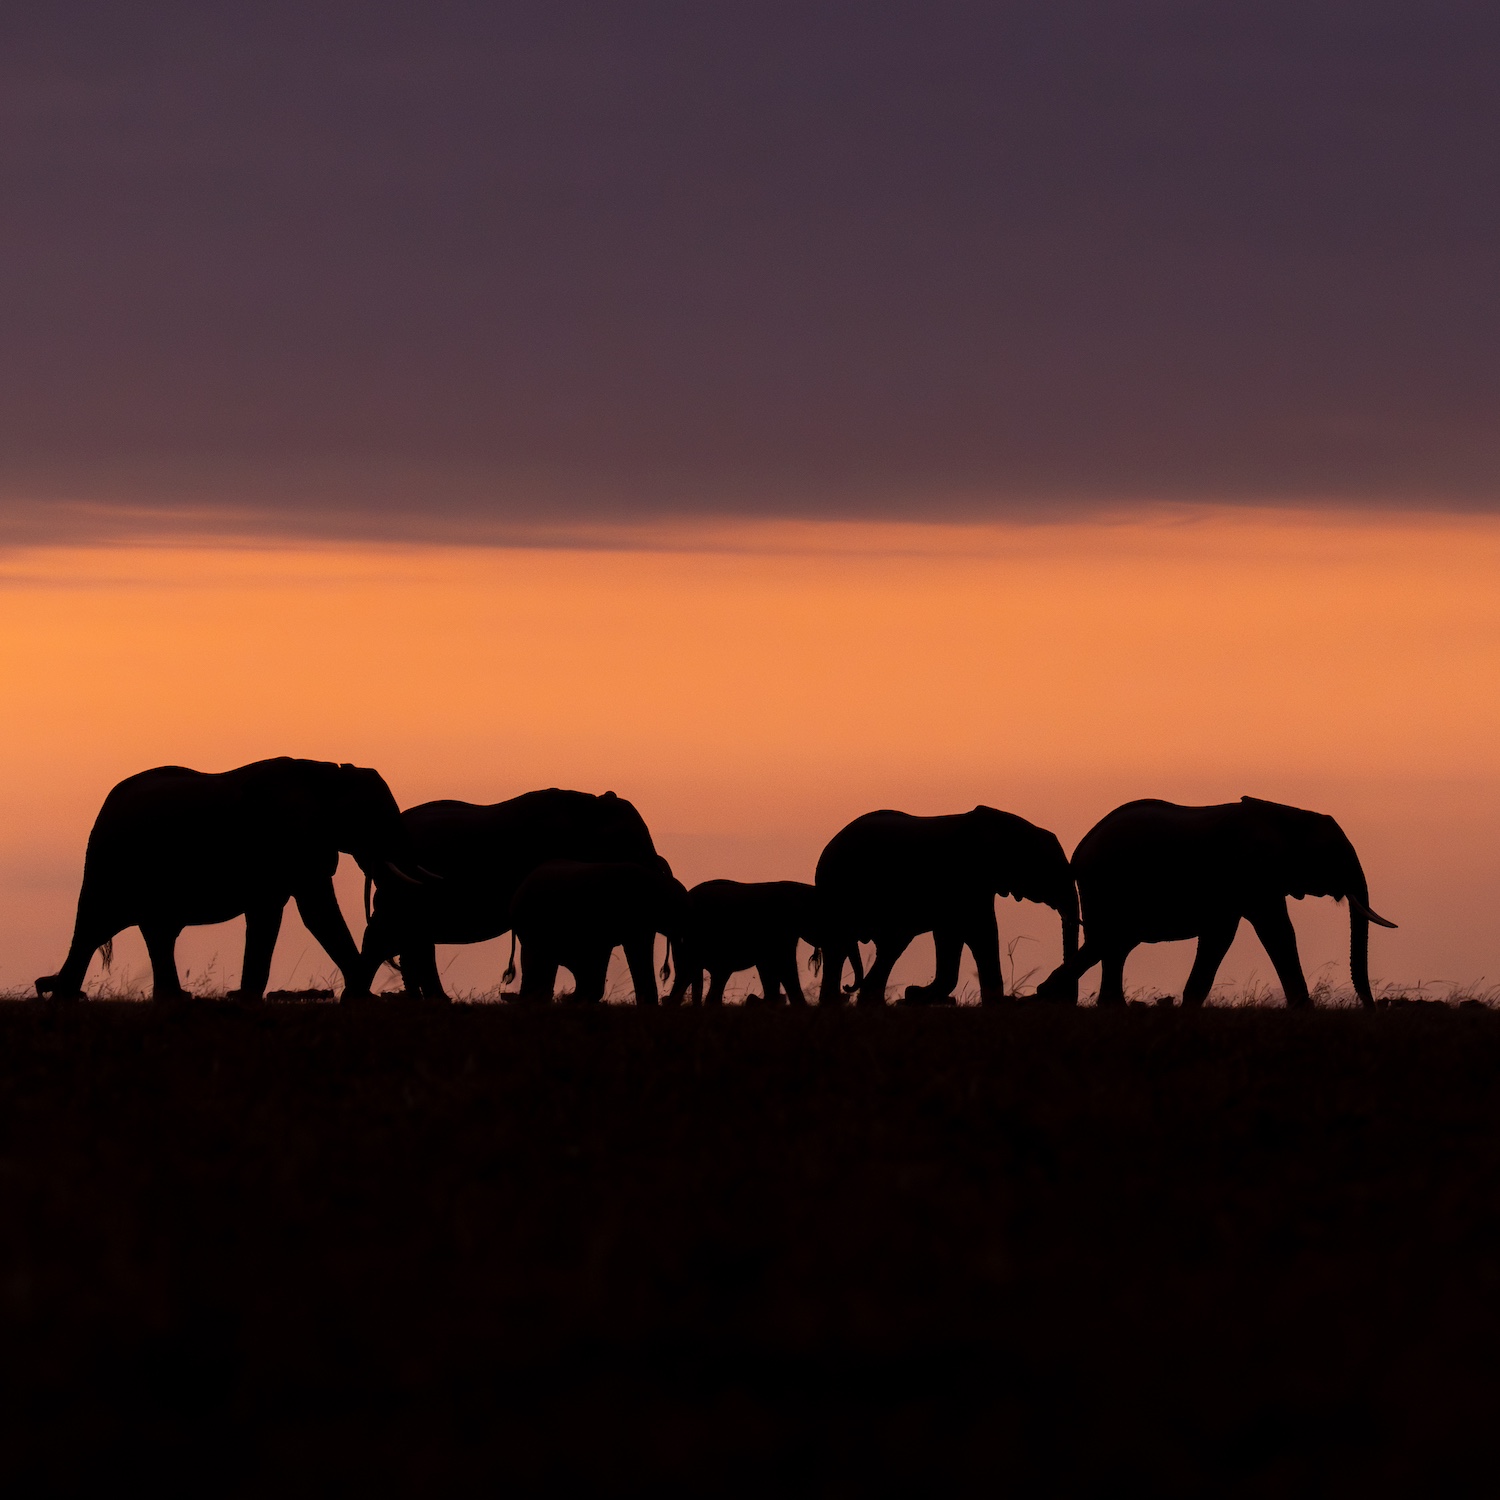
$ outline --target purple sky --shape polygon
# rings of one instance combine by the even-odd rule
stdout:
[[[0,13],[0,532],[80,526],[63,501],[263,509],[271,522],[351,535],[679,514],[977,516],[1151,498],[1335,500],[1489,509],[1500,495],[1500,10],[1483,3],[1127,3],[771,0],[658,3],[71,4],[61,0]]]

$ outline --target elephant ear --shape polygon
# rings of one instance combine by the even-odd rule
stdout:
[[[1282,894],[1300,899],[1304,894],[1294,873],[1297,868],[1297,845],[1283,819],[1274,815],[1281,805],[1245,796],[1240,800],[1245,814],[1238,829],[1239,837],[1234,859],[1238,869],[1255,884],[1254,875],[1261,872]]]

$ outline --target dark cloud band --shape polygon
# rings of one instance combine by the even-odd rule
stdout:
[[[0,497],[13,517],[71,504],[257,515],[351,534],[685,514],[961,517],[1179,498],[1490,507],[1500,495],[1500,128],[1492,83],[1500,53],[1494,8],[1459,4],[886,4],[365,4],[355,6],[56,6],[1,23]]]

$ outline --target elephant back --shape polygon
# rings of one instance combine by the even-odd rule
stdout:
[[[423,864],[448,878],[518,883],[532,870],[551,860],[649,864],[656,856],[655,846],[644,820],[632,803],[611,793],[600,795],[549,787],[487,806],[447,800],[421,804],[403,813]]]

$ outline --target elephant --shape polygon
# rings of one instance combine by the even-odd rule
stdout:
[[[1127,956],[1138,943],[1197,939],[1197,953],[1182,996],[1184,1006],[1202,1006],[1242,919],[1248,918],[1271,960],[1291,1009],[1311,1005],[1285,900],[1313,895],[1348,900],[1351,927],[1350,963],[1353,986],[1363,1006],[1374,1006],[1368,971],[1368,925],[1396,926],[1369,908],[1367,881],[1352,843],[1332,816],[1247,796],[1235,803],[1191,807],[1153,799],[1130,802],[1109,813],[1084,836],[1071,860],[1080,894],[1086,942],[1040,986],[1039,993],[1076,1000],[1078,978],[1096,963],[1102,964],[1098,1004],[1124,1004],[1123,971]]]
[[[381,964],[397,957],[407,993],[443,1003],[447,1000],[436,965],[435,943],[474,943],[501,936],[510,928],[511,905],[524,879],[539,866],[554,859],[651,865],[658,858],[649,830],[634,805],[610,792],[600,795],[554,788],[534,791],[488,806],[453,800],[430,801],[405,810],[400,818],[418,861],[442,879],[417,888],[374,871],[374,899],[371,905],[371,881],[366,882],[367,921],[358,973],[362,992],[367,992]]]
[[[512,934],[512,977],[516,940],[520,942],[522,974],[517,1000],[541,1004],[552,1000],[558,966],[569,968],[575,979],[574,1000],[580,1003],[596,1003],[602,1000],[610,957],[616,947],[624,947],[638,1005],[658,1005],[659,999],[653,962],[656,933],[666,933],[670,942],[681,933],[688,893],[659,855],[647,865],[622,862],[549,861],[531,872],[517,890],[509,917]]]
[[[806,1005],[796,958],[799,938],[813,945],[815,966],[824,941],[818,894],[815,885],[792,881],[745,883],[721,879],[700,883],[688,891],[685,934],[673,951],[677,969],[668,1002],[679,1005],[689,986],[696,1006],[702,998],[702,972],[707,969],[711,978],[706,1004],[721,1005],[725,986],[733,973],[749,968],[757,968],[764,1003],[780,1004],[782,989],[791,1005]],[[864,978],[857,947],[853,950],[856,986]]]
[[[823,903],[826,942],[819,1005],[841,1003],[843,963],[857,953],[860,941],[875,941],[875,959],[857,987],[859,1003],[881,1005],[894,963],[917,935],[932,931],[936,948],[936,972],[931,985],[907,987],[904,998],[908,1004],[951,1003],[963,947],[969,946],[979,971],[982,1004],[1001,1002],[1004,996],[994,898],[1006,894],[1048,905],[1060,914],[1065,960],[1075,955],[1079,922],[1077,897],[1065,854],[1055,835],[1011,813],[981,805],[965,813],[924,818],[889,809],[867,813],[844,827],[825,847],[816,866],[816,886]]]
[[[155,999],[181,997],[174,946],[183,927],[246,917],[246,937],[239,998],[253,1000],[263,996],[286,901],[294,897],[304,924],[344,975],[346,994],[360,957],[337,902],[332,881],[341,851],[351,854],[368,875],[376,872],[415,888],[421,881],[396,801],[378,771],[353,765],[280,757],[213,774],[170,765],[141,772],[114,786],[102,806],[90,833],[72,943],[61,970],[36,980],[37,995],[77,1000],[92,953],[129,925],[140,927],[151,960]]]

